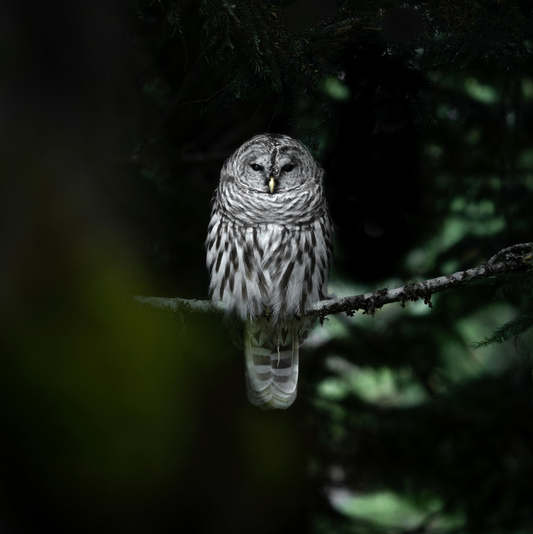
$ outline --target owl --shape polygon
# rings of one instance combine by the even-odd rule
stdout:
[[[332,227],[323,188],[323,170],[301,143],[287,136],[276,134],[262,134],[254,137],[243,144],[223,165],[218,187],[214,195],[206,245],[208,270],[210,275],[210,293],[212,300],[225,302],[230,316],[237,317],[242,328],[238,344],[244,347],[247,395],[250,402],[264,409],[288,408],[296,399],[299,361],[299,347],[305,340],[314,320],[305,317],[306,309],[314,303],[328,298],[327,289],[332,252]]]

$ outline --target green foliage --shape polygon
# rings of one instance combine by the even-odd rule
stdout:
[[[166,15],[166,19],[169,24],[174,28],[174,31],[179,30],[180,32],[180,17],[179,12],[176,1],[169,0],[168,5],[168,11]]]
[[[472,286],[491,285],[495,286],[495,299],[503,300],[514,294],[521,294],[525,296],[530,300],[533,298],[533,273],[529,272],[521,272],[519,273],[508,273],[471,282],[470,280],[464,284],[467,286]],[[523,334],[533,326],[533,313],[526,313],[517,318],[507,322],[497,329],[490,337],[486,337],[483,341],[472,344],[472,348],[479,348],[486,347],[495,343],[499,344],[512,338]],[[524,256],[523,263],[531,263],[531,254]],[[508,261],[507,255],[503,254],[500,261]]]
[[[215,66],[227,85],[210,103],[210,108],[215,109],[245,98],[255,89],[276,94],[279,100],[280,109],[288,109],[305,96],[316,96],[318,80],[336,73],[332,59],[332,49],[325,46],[326,32],[316,29],[300,34],[288,31],[282,22],[281,5],[255,0],[230,6],[229,2],[221,2],[214,0],[205,0],[201,3],[199,12],[206,20],[204,27],[206,34],[205,56],[209,64]]]
[[[294,31],[285,22],[285,10],[293,2],[252,0],[232,3],[219,0],[201,0],[190,2],[135,0],[133,8],[137,15],[154,29],[154,39],[166,44],[179,31],[185,47],[187,42],[187,28],[183,27],[184,15],[190,27],[192,11],[198,28],[195,35],[208,68],[220,79],[220,85],[204,98],[204,111],[212,115],[257,97],[270,99],[275,103],[274,113],[288,116],[299,127],[309,146],[317,146],[321,134],[330,122],[332,111],[320,88],[324,80],[340,75],[347,54],[357,56],[370,44],[378,48],[378,56],[396,62],[423,79],[432,71],[445,67],[492,63],[509,70],[516,60],[530,55],[533,41],[533,22],[531,13],[521,0],[487,1],[472,3],[411,1],[399,9],[394,7],[395,2],[372,0],[340,0],[328,19],[303,30]],[[424,132],[434,121],[419,91],[414,91],[404,103],[406,114],[417,130]],[[311,127],[305,124],[305,113],[301,113],[302,103],[313,100],[322,110],[323,119]]]
[[[479,348],[486,347],[494,343],[502,343],[516,336],[518,336],[524,333],[528,330],[533,327],[533,313],[526,313],[515,319],[506,323],[499,328],[489,337],[480,342],[474,343],[473,348]]]
[[[518,291],[527,296],[533,297],[533,273],[516,273],[514,274],[509,274],[498,278],[498,281],[496,289],[496,298],[504,299],[507,293],[514,291]]]
[[[247,98],[252,90],[258,90],[265,94],[275,94],[281,110],[293,112],[297,102],[304,97],[318,98],[318,85],[320,81],[339,72],[339,58],[342,51],[370,41],[379,46],[384,54],[424,73],[445,66],[457,65],[461,67],[478,62],[494,62],[507,70],[516,60],[531,53],[529,42],[533,40],[531,12],[518,0],[495,2],[488,1],[472,3],[440,2],[408,2],[407,16],[384,27],[382,18],[388,11],[381,9],[384,2],[353,0],[338,1],[338,10],[328,20],[305,31],[296,32],[286,29],[283,20],[284,3],[253,0],[233,4],[216,0],[202,0],[198,13],[204,18],[204,55],[209,64],[217,68],[226,85],[209,104],[211,111],[229,106],[238,101]],[[427,126],[427,114],[418,112],[421,116],[414,119],[423,127]],[[396,32],[400,24],[406,24],[406,34],[397,36]],[[416,61],[417,51],[422,51],[422,56]]]

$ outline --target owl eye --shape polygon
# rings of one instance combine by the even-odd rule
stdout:
[[[250,165],[251,167],[254,171],[258,171],[263,170],[263,166],[259,165],[254,163]]]
[[[290,172],[294,169],[295,165],[291,164],[286,164],[282,169],[282,171],[286,172]]]

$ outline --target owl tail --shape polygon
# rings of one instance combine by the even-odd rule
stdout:
[[[284,342],[283,347],[276,343],[272,348],[272,341],[263,334],[257,324],[252,321],[245,326],[244,347],[245,352],[247,397],[251,403],[263,409],[285,409],[292,405],[297,395],[299,348],[298,331],[294,328],[290,328]]]

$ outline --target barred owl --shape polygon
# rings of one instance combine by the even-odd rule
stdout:
[[[207,266],[210,273],[210,293],[213,300],[226,302],[230,314],[239,318],[244,326],[240,339],[244,347],[247,396],[251,403],[264,409],[289,407],[296,398],[298,373],[299,347],[305,340],[313,321],[305,316],[306,308],[316,302],[327,298],[327,288],[332,251],[331,224],[322,184],[323,171],[303,145],[290,137],[276,134],[262,134],[254,137],[243,144],[223,165],[219,185],[215,192],[207,240]]]

